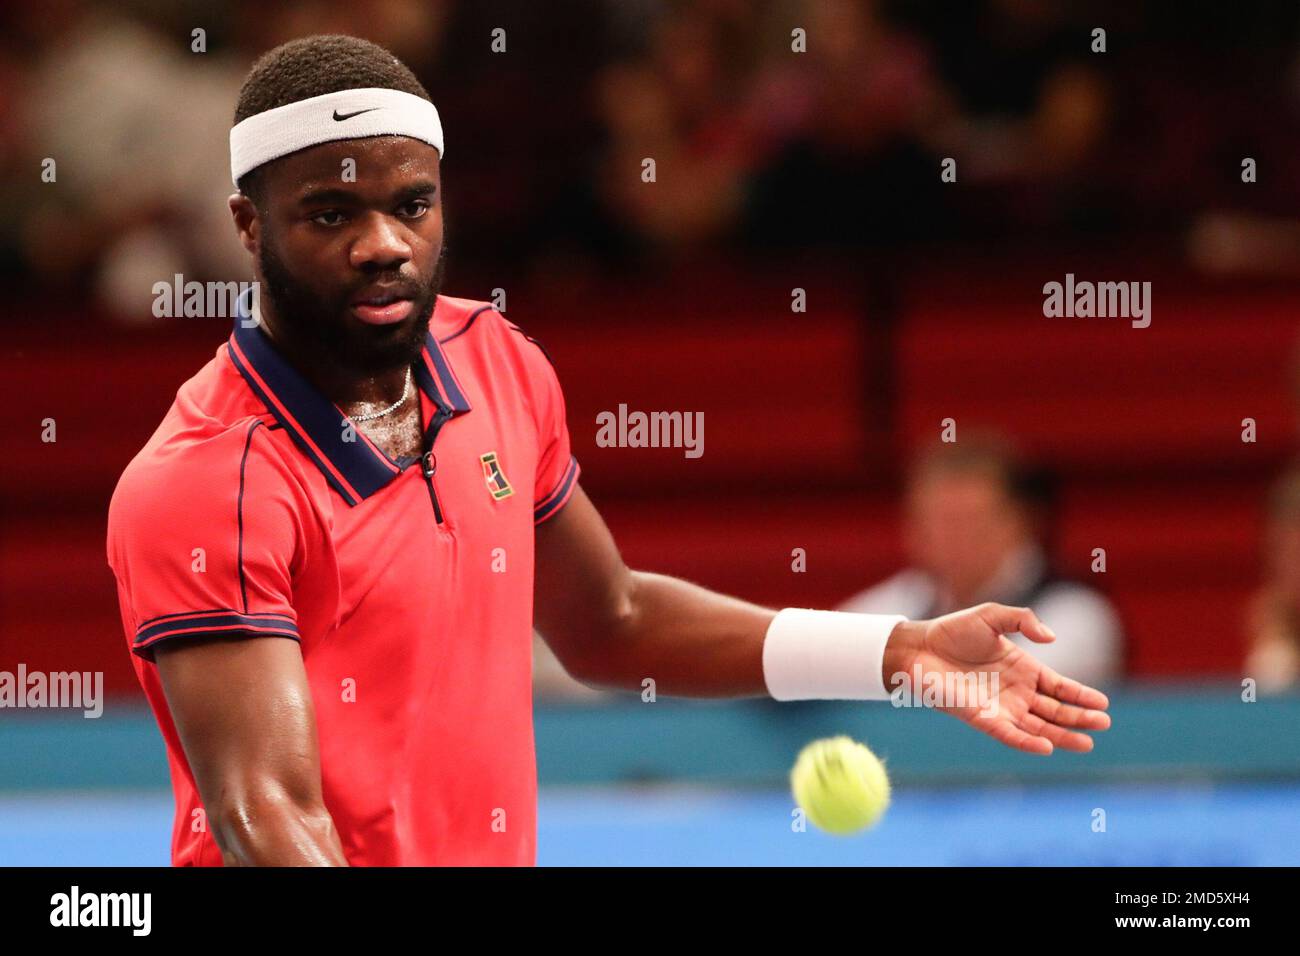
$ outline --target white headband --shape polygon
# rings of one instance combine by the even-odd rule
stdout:
[[[385,135],[401,135],[420,140],[436,148],[442,158],[445,154],[442,129],[437,111],[432,103],[418,96],[397,90],[378,88],[359,88],[340,91],[306,99],[250,116],[233,127],[230,132],[231,174],[235,184],[247,172],[265,163],[305,148],[323,143],[347,139]]]

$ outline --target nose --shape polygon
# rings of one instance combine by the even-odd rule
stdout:
[[[412,250],[405,237],[403,227],[388,216],[372,215],[352,245],[350,251],[351,266],[361,271],[382,271],[398,268],[412,258]]]

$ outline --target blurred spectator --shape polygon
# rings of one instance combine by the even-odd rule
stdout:
[[[740,206],[742,172],[750,161],[749,132],[740,111],[740,93],[744,88],[743,30],[726,2],[695,5],[667,4],[661,15],[646,20],[640,29],[651,38],[645,49],[605,67],[596,80],[596,105],[607,136],[597,189],[601,204],[640,244],[689,246],[721,236],[733,222]],[[654,183],[642,182],[644,160],[655,162]]]
[[[251,277],[223,200],[230,193],[228,123],[243,67],[223,55],[191,52],[189,34],[169,34],[141,20],[126,18],[110,7],[67,5],[73,20],[36,58],[18,107],[27,170],[38,170],[45,157],[57,161],[57,181],[36,187],[21,211],[26,261],[38,281],[57,288],[87,283],[110,312],[135,322],[151,320],[152,285],[182,272],[188,278],[237,280]]]
[[[1254,679],[1262,692],[1276,691],[1300,685],[1300,467],[1286,474],[1274,488],[1269,507],[1269,521],[1266,536],[1266,582],[1254,596],[1249,609],[1249,650],[1244,675]]]
[[[1300,209],[1297,18],[1293,4],[1273,0],[1246,11],[1188,6],[1172,31],[1161,5],[1108,3],[1100,10],[1059,0],[908,0],[578,0],[555,6],[504,0],[412,0],[179,3],[53,0],[0,9],[0,98],[14,106],[0,118],[0,196],[9,215],[0,227],[0,268],[44,303],[54,297],[83,309],[92,298],[120,316],[139,318],[153,281],[180,271],[195,278],[244,279],[246,260],[229,226],[225,148],[231,104],[245,67],[258,53],[289,37],[315,32],[351,32],[387,45],[411,65],[434,96],[454,145],[446,189],[459,277],[530,271],[549,281],[603,265],[645,270],[707,253],[831,253],[997,243],[1157,237],[1189,229],[1192,258],[1215,271],[1296,272],[1295,236]],[[58,185],[42,183],[37,172],[46,157],[59,162]],[[1091,30],[1102,23],[1110,33],[1107,53],[1093,53]],[[1246,155],[1258,160],[1258,181],[1242,183],[1239,166]],[[190,52],[190,30],[208,30],[208,53]],[[957,160],[957,183],[940,182],[940,160]],[[491,46],[497,28],[508,32],[508,54]],[[806,31],[806,53],[790,49],[795,29]],[[655,183],[640,178],[647,157],[657,162]]]
[[[1118,679],[1122,666],[1122,642],[1119,618],[1105,597],[1088,586],[1062,578],[1052,571],[1043,544],[1049,500],[1044,477],[1025,467],[1002,443],[986,437],[943,446],[916,462],[908,481],[904,542],[914,566],[849,599],[841,609],[869,613],[900,613],[912,618],[929,618],[987,601],[1032,608],[1059,636],[1053,644],[1033,644],[1018,634],[1013,639],[1059,673],[1095,686]]]
[[[758,247],[846,246],[896,243],[935,236],[941,185],[939,156],[930,147],[942,97],[930,55],[920,38],[887,19],[880,3],[826,0],[819,2],[777,4],[768,19],[763,61],[747,92],[744,114],[757,150],[751,151],[741,240]],[[807,30],[807,53],[796,54],[790,51],[792,26]]]

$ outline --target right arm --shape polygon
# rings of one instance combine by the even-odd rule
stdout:
[[[214,838],[227,865],[346,865],[340,838],[324,804],[316,719],[297,629],[293,569],[319,551],[324,541],[306,492],[271,441],[264,421],[248,420],[179,448],[164,459],[149,456],[127,468],[110,503],[107,548],[134,653],[155,669],[205,813],[205,826]],[[208,621],[213,630],[203,631],[198,621]]]
[[[156,646],[155,659],[167,702],[207,814],[207,823],[227,866],[347,866],[340,840],[323,798],[315,716],[299,644],[293,640],[265,637],[233,640],[218,638],[163,641]]]

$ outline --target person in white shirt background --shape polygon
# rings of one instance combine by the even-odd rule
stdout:
[[[1255,679],[1261,692],[1269,693],[1300,689],[1300,465],[1296,465],[1279,479],[1272,491],[1268,507],[1265,547],[1265,580],[1253,596],[1248,609],[1248,649],[1244,675]]]
[[[1051,621],[1059,640],[1049,645],[1034,645],[1033,651],[1047,665],[1094,687],[1121,679],[1124,659],[1122,627],[1117,613],[1105,596],[1091,586],[1057,575],[1043,543],[1051,520],[1050,484],[1044,472],[1028,467],[1006,442],[990,434],[943,445],[917,459],[907,478],[903,542],[912,566],[846,600],[839,609],[867,613],[899,613],[918,620],[986,601],[1029,607],[1042,619]],[[1020,646],[1030,646],[1022,635],[1007,635]]]

